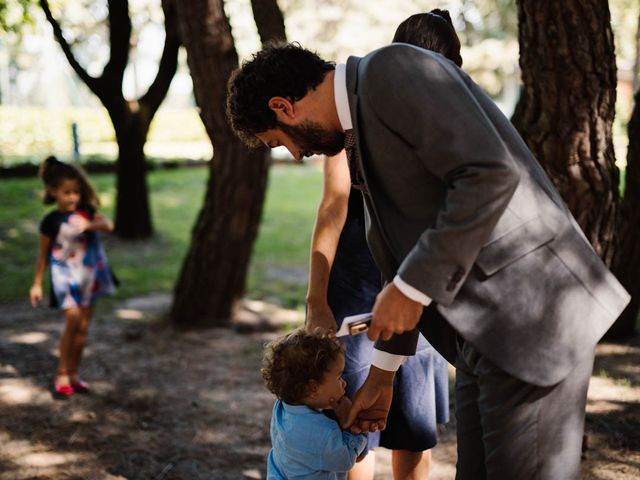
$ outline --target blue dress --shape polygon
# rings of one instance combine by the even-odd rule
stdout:
[[[369,435],[367,449],[380,445],[386,448],[406,450],[417,452],[433,448],[437,442],[437,423],[447,423],[449,416],[447,361],[420,335],[416,355],[408,358],[396,374],[393,398],[386,429]],[[367,246],[365,233],[363,200],[359,191],[352,187],[349,202],[347,219],[340,238],[328,285],[328,303],[336,319],[338,329],[345,316],[372,311],[376,296],[382,288],[382,279]],[[354,336],[340,337],[346,345],[344,378],[347,382],[347,395],[351,398],[364,382],[368,374],[374,345],[364,334]]]
[[[114,293],[117,281],[110,270],[104,250],[100,242],[98,233],[91,231],[79,232],[73,224],[73,216],[79,216],[89,220],[93,219],[95,212],[94,208],[87,206],[80,206],[73,212],[63,212],[55,210],[46,215],[40,225],[40,232],[51,239],[51,246],[49,254],[51,279],[51,306],[63,309],[93,306],[100,295],[109,295]]]

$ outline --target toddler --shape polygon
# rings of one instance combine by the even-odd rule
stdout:
[[[263,361],[262,375],[269,390],[277,396],[272,415],[271,426],[272,448],[268,456],[267,479],[346,479],[347,475],[366,446],[366,437],[341,430],[337,422],[323,414],[321,410],[333,408],[338,418],[345,417],[352,403],[345,395],[346,382],[342,378],[345,362],[343,348],[338,340],[321,333],[311,333],[300,328],[270,343],[267,347]]]

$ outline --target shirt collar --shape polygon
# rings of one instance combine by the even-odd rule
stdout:
[[[291,414],[297,415],[315,413],[319,413],[319,412],[305,405],[292,405],[282,401],[283,406],[286,411]]]
[[[336,66],[334,78],[334,94],[337,112],[343,130],[349,130],[353,128],[351,115],[349,107],[346,83],[346,64],[338,64]]]

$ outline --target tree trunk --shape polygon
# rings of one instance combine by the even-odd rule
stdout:
[[[633,112],[628,127],[629,146],[627,156],[627,165],[624,197],[620,209],[620,219],[617,233],[618,243],[614,264],[614,273],[632,296],[631,302],[607,334],[608,337],[629,337],[634,335],[640,306],[640,160],[640,89],[635,93],[635,102]]]
[[[226,85],[228,77],[239,64],[231,31],[222,0],[193,0],[188,2],[179,2],[178,13],[181,35],[194,85],[194,92],[206,130],[214,145],[214,156],[210,165],[209,180],[205,200],[192,233],[191,245],[175,287],[175,295],[171,313],[171,321],[179,327],[224,325],[230,321],[234,304],[243,294],[252,248],[257,235],[266,187],[269,162],[265,149],[249,151],[232,133],[225,117]]]
[[[640,14],[639,14],[635,40],[635,55],[633,67],[633,78],[632,82],[634,92],[638,92],[640,89]],[[637,100],[636,102],[636,108],[637,106]]]
[[[611,265],[615,247],[615,233],[619,196],[618,192],[619,174],[615,161],[612,139],[612,126],[615,110],[616,86],[616,69],[613,37],[607,0],[566,0],[562,1],[518,0],[520,56],[523,84],[522,94],[513,121],[534,154],[545,168],[595,249],[607,264]]]
[[[215,163],[210,174],[205,202],[193,231],[191,245],[175,289],[175,297],[171,314],[172,323],[181,327],[198,326],[223,326],[231,320],[234,304],[243,294],[252,248],[257,235],[266,185],[268,162],[264,151],[247,152],[246,148],[234,139],[219,140],[216,144]]]
[[[286,35],[283,15],[275,0],[251,0],[252,9],[254,18],[262,44],[264,44],[270,41],[286,41]]]
[[[116,186],[115,233],[122,238],[133,239],[147,238],[152,235],[153,231],[149,201],[149,195],[146,177],[147,166],[144,148],[150,124],[150,120],[144,108],[140,108],[136,101],[132,104],[136,106],[134,111],[127,107],[125,115],[111,115],[119,151],[117,162]]]

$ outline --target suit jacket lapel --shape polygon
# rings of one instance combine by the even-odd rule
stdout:
[[[376,205],[370,182],[367,179],[367,171],[364,167],[365,161],[363,154],[365,150],[361,148],[362,143],[359,130],[358,118],[358,97],[356,93],[358,78],[358,68],[361,58],[352,56],[348,58],[346,65],[346,79],[347,93],[353,129],[356,141],[356,147],[358,151],[357,159],[359,168],[366,188],[367,193],[363,193],[364,200],[370,217],[370,221],[373,225],[372,227],[378,234],[373,236],[383,245],[370,245],[373,253],[381,248],[384,252],[379,252],[383,259],[376,255],[379,268],[383,273],[385,277],[394,276],[400,262],[391,246],[380,219],[379,211]],[[388,282],[392,278],[386,278]]]

